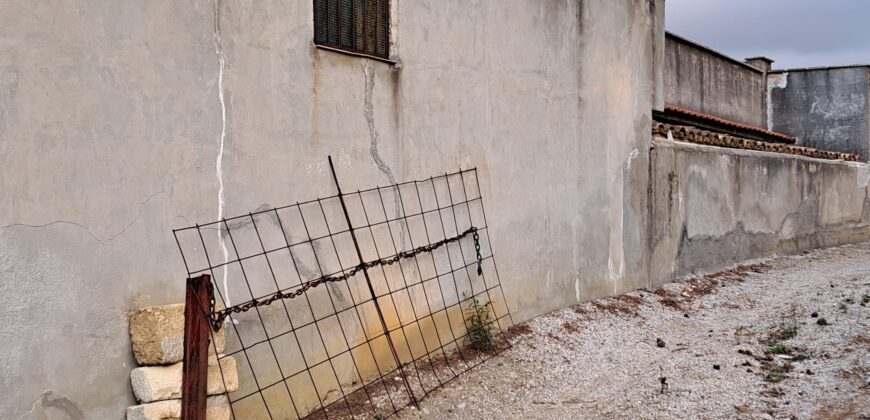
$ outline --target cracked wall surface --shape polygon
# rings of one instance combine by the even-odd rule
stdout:
[[[62,395],[87,418],[117,418],[132,401],[128,375],[132,366],[126,316],[133,307],[182,301],[185,271],[170,229],[286,203],[335,193],[324,160],[331,153],[347,191],[478,166],[504,292],[517,321],[577,302],[646,285],[646,220],[650,113],[661,77],[663,5],[662,1],[580,0],[521,1],[506,10],[501,1],[392,2],[392,48],[401,66],[316,49],[312,44],[312,2],[244,2],[229,0],[120,4],[75,0],[60,4],[0,3],[0,238],[0,390],[8,404],[0,404],[0,418],[48,415],[44,403]]]
[[[835,68],[799,69],[774,73],[769,76],[767,93],[770,106],[769,128],[797,136],[796,144],[827,150],[858,154],[864,162],[870,160],[870,65]]]
[[[651,281],[658,285],[676,277],[715,271],[748,260],[861,241],[870,239],[870,192],[868,188],[868,165],[863,163],[823,160],[772,153],[730,149],[676,142],[663,138],[655,138],[651,158],[651,234],[652,246]]]
[[[0,418],[121,418],[124,407],[133,402],[127,379],[133,364],[127,330],[127,311],[143,304],[179,301],[182,278],[176,249],[171,242],[171,227],[216,216],[214,166],[221,123],[213,45],[213,6],[207,1],[178,3],[109,5],[102,2],[72,1],[61,4],[0,3],[0,189],[0,336],[4,340],[0,357]]]

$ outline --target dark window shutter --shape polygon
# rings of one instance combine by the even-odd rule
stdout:
[[[314,40],[317,44],[383,58],[389,58],[389,0],[314,0]]]

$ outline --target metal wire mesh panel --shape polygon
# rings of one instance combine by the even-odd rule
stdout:
[[[208,315],[214,328],[227,328],[226,350],[219,358],[235,357],[239,371],[239,389],[229,394],[233,418],[384,418],[417,401],[445,383],[509,347],[501,333],[513,324],[496,270],[476,168],[403,183],[317,199],[173,231],[190,277],[208,273],[214,280],[214,306]],[[474,341],[481,331],[490,331],[495,338],[487,348]]]
[[[383,58],[389,58],[389,0],[314,0],[314,42],[318,44]]]

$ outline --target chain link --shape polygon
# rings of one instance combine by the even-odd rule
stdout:
[[[480,250],[479,235],[476,229],[473,233],[473,238],[475,246],[476,256],[478,265],[477,272],[478,276],[482,276],[483,273],[482,268],[482,258]]]
[[[219,331],[223,322],[230,314],[246,312],[254,308],[268,305],[280,300],[296,298],[310,289],[325,283],[344,281],[361,271],[375,267],[391,265],[403,259],[409,258],[425,252],[430,252],[449,243],[456,242],[471,234],[474,242],[477,262],[477,270],[478,276],[482,275],[482,258],[480,248],[478,229],[472,226],[460,235],[407,251],[400,252],[393,257],[362,263],[339,275],[321,277],[303,284],[298,289],[291,291],[280,291],[259,300],[255,299],[251,301],[218,311],[216,307],[216,302],[213,283],[209,283],[208,288],[210,311],[210,321],[215,332]]]

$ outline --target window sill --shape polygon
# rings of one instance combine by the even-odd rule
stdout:
[[[313,44],[317,49],[329,51],[341,54],[370,59],[390,64],[396,67],[400,67],[400,63],[398,60],[385,58],[341,49],[333,47],[317,44]]]

